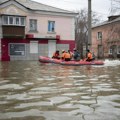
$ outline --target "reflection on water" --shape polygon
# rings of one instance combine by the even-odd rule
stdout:
[[[63,66],[51,64],[44,64],[34,61],[21,61],[1,62],[0,65],[0,119],[3,120],[120,120],[120,61],[116,60],[117,61],[112,61],[106,60],[105,65],[101,66]]]

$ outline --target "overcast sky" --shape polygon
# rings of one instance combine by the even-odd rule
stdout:
[[[55,7],[63,9],[72,11],[75,10],[80,10],[88,7],[88,0],[34,0],[32,1],[37,1],[37,2],[49,5]],[[107,18],[110,14],[109,15],[111,6],[111,0],[91,0],[92,2],[92,11],[99,13],[97,14],[101,16],[102,16],[103,20],[107,20]]]

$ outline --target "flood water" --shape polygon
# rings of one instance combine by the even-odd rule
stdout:
[[[120,60],[105,60],[105,65],[99,66],[66,66],[51,64],[43,64],[36,61],[18,61],[4,62],[0,62],[0,120],[120,120]]]

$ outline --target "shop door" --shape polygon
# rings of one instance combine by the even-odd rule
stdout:
[[[103,50],[103,46],[102,45],[98,45],[98,58],[103,58],[104,56]]]
[[[56,41],[54,40],[49,40],[48,43],[48,56],[51,57],[52,57],[53,54],[56,50]]]
[[[30,60],[38,60],[38,41],[31,41],[30,44]]]

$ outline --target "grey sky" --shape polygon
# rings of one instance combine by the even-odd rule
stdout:
[[[88,7],[88,0],[34,0],[32,1],[37,1],[37,2],[49,5],[55,7],[63,9],[72,11],[75,10],[80,10]],[[92,2],[92,11],[99,13],[97,14],[101,16],[102,16],[103,20],[106,20],[107,18],[110,14],[109,14],[110,12],[111,4],[110,0],[91,0]]]

